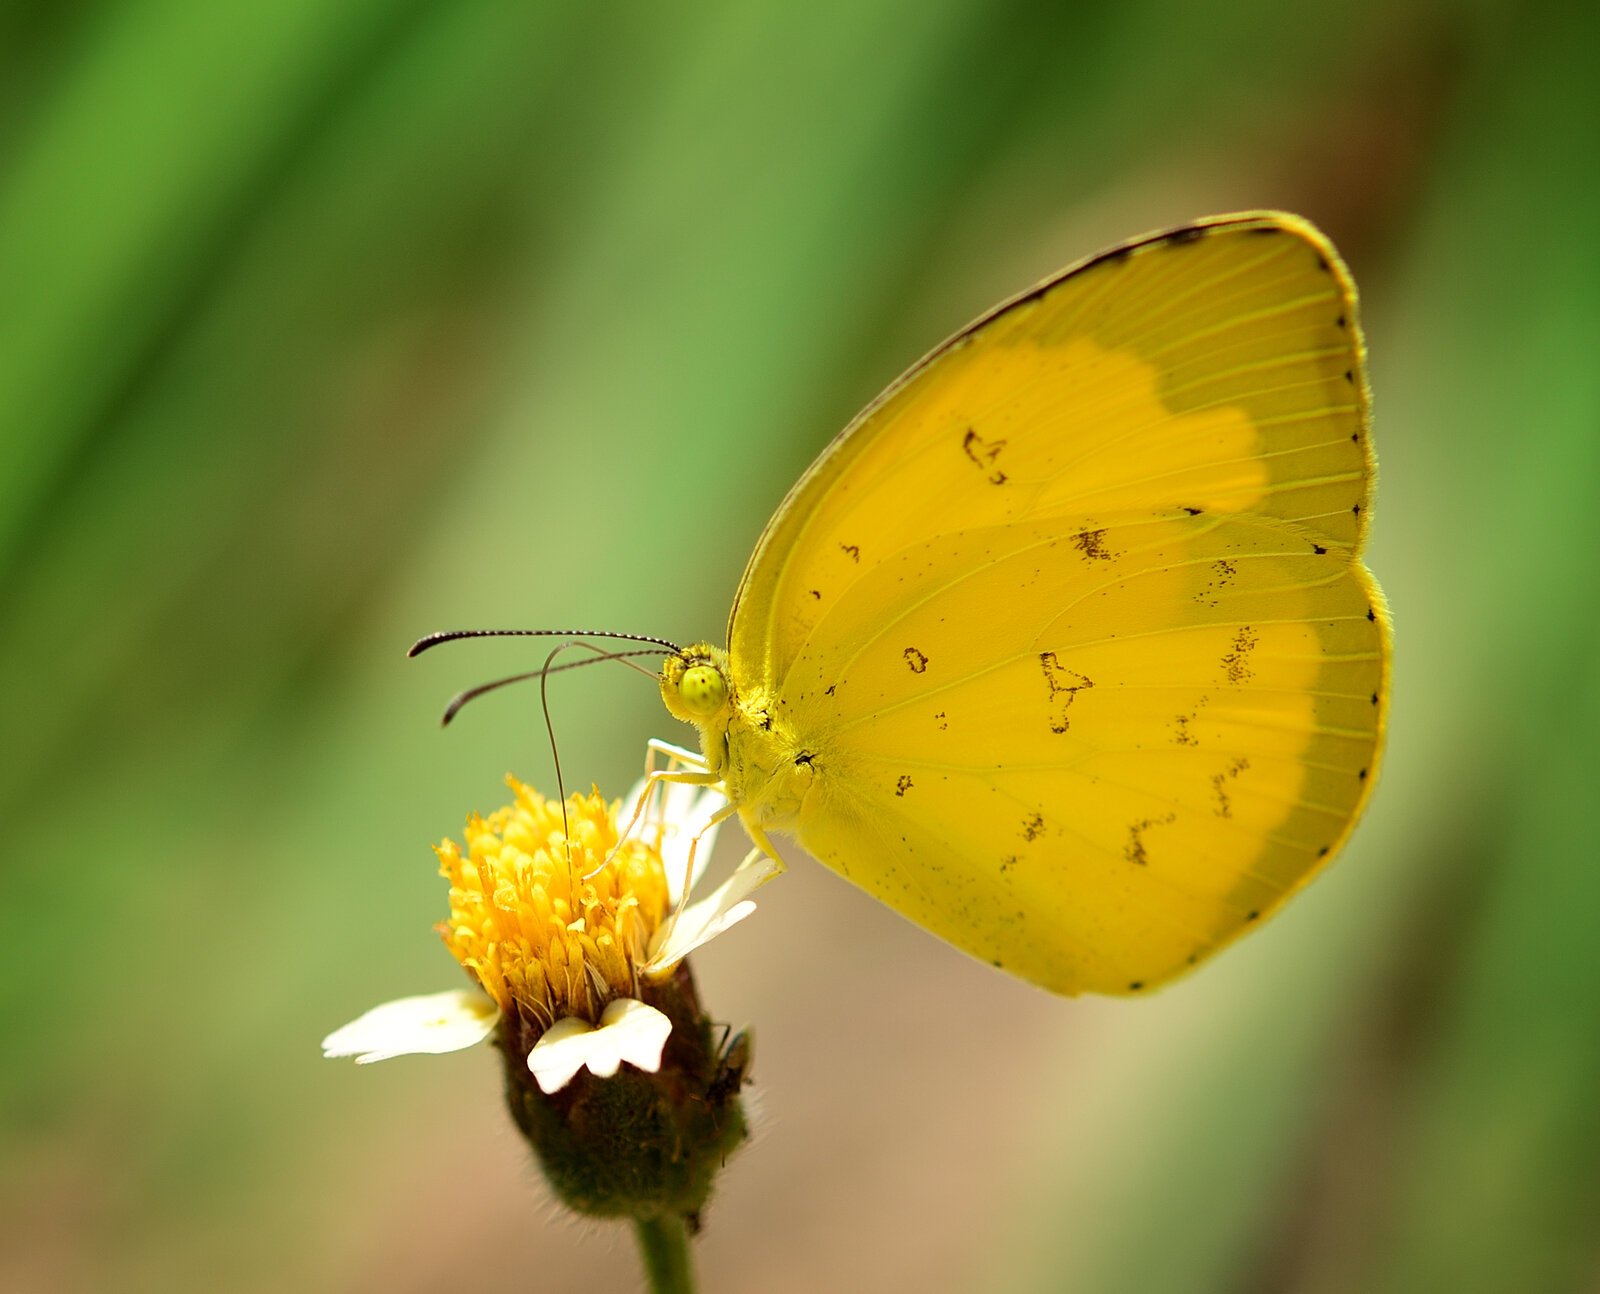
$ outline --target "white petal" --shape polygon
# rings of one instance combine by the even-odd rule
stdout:
[[[698,883],[710,861],[721,823],[707,827],[712,818],[730,802],[719,789],[668,783],[663,785],[663,799],[660,811],[661,830],[659,847],[664,867],[670,901],[674,906]],[[702,832],[696,849],[692,875],[688,869],[688,854],[696,832]]]
[[[649,958],[643,968],[649,974],[660,974],[670,969],[691,952],[754,912],[756,904],[747,897],[774,874],[775,869],[770,859],[756,852],[712,893],[684,908],[674,920],[669,917],[657,931]]]
[[[671,1031],[671,1021],[663,1012],[634,999],[615,999],[604,1009],[598,1028],[578,1018],[563,1018],[538,1039],[526,1061],[541,1090],[548,1095],[560,1090],[585,1066],[600,1078],[615,1075],[624,1061],[650,1073],[659,1070],[664,1045]]]
[[[558,1021],[538,1039],[527,1058],[527,1064],[543,1092],[548,1095],[563,1088],[585,1064],[588,1055],[578,1042],[597,1031],[587,1021],[570,1017]]]
[[[487,1039],[499,1019],[499,1009],[490,997],[480,990],[469,988],[400,999],[382,1004],[327,1036],[322,1043],[325,1058],[355,1057],[358,1064],[366,1064],[405,1054],[439,1054],[463,1049]]]

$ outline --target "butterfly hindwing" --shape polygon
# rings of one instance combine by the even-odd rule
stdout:
[[[1059,990],[1125,991],[1175,975],[1272,909],[1335,849],[1368,789],[1378,708],[1372,700],[1379,635],[1369,589],[1339,557],[1284,543],[1281,531],[1252,519],[1176,517],[1105,524],[1093,548],[1032,522],[980,531],[970,553],[951,535],[930,544],[926,564],[964,571],[929,599],[918,583],[896,598],[897,567],[918,565],[920,550],[893,559],[847,592],[826,622],[853,626],[826,652],[814,636],[791,670],[795,726],[819,752],[819,787],[801,815],[799,837],[819,858],[954,944]],[[992,608],[986,614],[950,614],[952,597]]]

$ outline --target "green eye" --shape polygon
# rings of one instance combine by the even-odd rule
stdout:
[[[697,715],[708,717],[719,712],[727,701],[727,686],[721,671],[713,666],[703,665],[693,667],[684,672],[679,684],[679,693],[685,708]]]

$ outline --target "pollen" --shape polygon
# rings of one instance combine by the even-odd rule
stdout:
[[[660,853],[635,838],[619,848],[618,808],[595,793],[568,797],[564,824],[561,802],[548,800],[513,777],[507,777],[515,801],[485,817],[470,816],[464,834],[466,851],[449,839],[436,847],[442,874],[450,883],[450,918],[436,926],[450,952],[508,1015],[515,1012],[545,1027],[564,1017],[579,1017],[596,1025],[608,1001],[637,995],[638,969],[652,936],[670,907]]]

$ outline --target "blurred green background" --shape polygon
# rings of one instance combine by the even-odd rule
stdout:
[[[450,625],[579,625],[717,638],[743,559],[781,493],[836,428],[911,359],[994,301],[1107,242],[1218,210],[1297,209],[1335,237],[1364,291],[1382,472],[1371,561],[1393,604],[1398,649],[1386,779],[1345,858],[1279,920],[1199,975],[1145,1003],[1061,1002],[965,961],[813,866],[794,867],[750,925],[696,958],[707,1004],[754,1031],[763,1132],[726,1173],[699,1255],[708,1290],[1591,1291],[1600,1288],[1600,866],[1591,831],[1600,723],[1600,172],[1600,24],[1593,5],[1127,0],[1117,3],[514,4],[478,0],[12,0],[0,7],[0,675],[4,688],[0,1287],[33,1291],[629,1289],[637,1278],[628,1236],[557,1219],[500,1108],[488,1049],[360,1069],[319,1059],[319,1037],[379,1000],[458,982],[430,927],[445,903],[428,845],[501,799],[505,771],[552,784],[536,694],[521,688],[435,726],[451,691],[533,663],[517,644],[464,645],[405,662],[414,635]],[[551,687],[568,777],[620,792],[651,733],[682,740],[638,676],[598,668]]]

